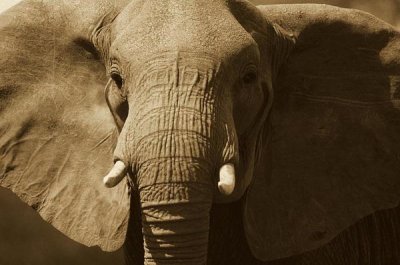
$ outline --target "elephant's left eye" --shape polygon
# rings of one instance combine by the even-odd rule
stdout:
[[[244,85],[249,85],[253,84],[258,80],[258,76],[256,67],[252,65],[249,65],[244,72],[244,74],[242,77],[242,81]]]
[[[248,72],[250,73],[246,73],[243,77],[242,80],[245,85],[248,85],[254,83],[257,79],[257,73],[253,72]]]

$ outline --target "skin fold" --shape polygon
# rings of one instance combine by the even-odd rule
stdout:
[[[229,200],[229,195],[219,194],[217,187],[218,169],[229,162],[236,166],[242,175],[236,182],[236,188],[230,200],[240,197],[247,185],[244,173],[248,170],[239,164],[239,154],[238,137],[233,110],[235,92],[244,86],[248,89],[249,113],[260,113],[264,107],[264,99],[268,95],[261,83],[270,81],[259,78],[260,55],[256,43],[230,12],[230,6],[223,2],[205,3],[196,2],[180,7],[171,2],[155,5],[151,1],[130,3],[112,23],[96,29],[92,38],[97,49],[103,51],[102,56],[112,64],[107,66],[121,95],[129,104],[129,111],[122,128],[114,155],[115,161],[121,161],[129,167],[131,181],[138,190],[141,204],[145,264],[186,262],[192,264],[204,264],[207,256],[210,210],[213,200]],[[236,120],[242,133],[256,121],[254,116],[245,121]],[[218,17],[220,12],[226,12],[227,19],[222,21]],[[110,47],[103,45],[110,37],[114,38]],[[219,13],[210,13],[210,3]],[[132,15],[137,9],[142,10],[137,16]],[[119,107],[110,104],[113,112]],[[222,40],[232,40],[228,43],[222,45]],[[256,151],[249,149],[249,157]],[[154,43],[150,49],[143,49]],[[169,28],[178,30],[165,30]]]
[[[400,69],[400,34],[392,27],[366,13],[318,5],[256,7],[245,1],[175,1],[118,1],[24,2],[0,17],[2,43],[5,49],[1,65],[0,115],[1,185],[11,189],[57,228],[76,240],[90,246],[99,245],[105,250],[114,250],[123,244],[127,264],[266,264],[271,260],[293,257],[328,244],[327,250],[298,258],[304,265],[315,258],[322,264],[335,264],[341,260],[326,258],[331,252],[339,256],[350,246],[356,249],[346,262],[361,261],[361,254],[383,252],[381,260],[396,260],[396,235],[383,251],[368,243],[373,238],[389,234],[398,235],[396,226],[384,226],[385,222],[397,223],[396,212],[373,215],[377,211],[397,207],[399,199],[399,144],[394,140],[400,131],[398,98]],[[342,232],[359,220],[359,225]],[[348,238],[362,242],[352,244]],[[291,258],[280,264],[291,264]],[[372,219],[360,220],[370,214]]]

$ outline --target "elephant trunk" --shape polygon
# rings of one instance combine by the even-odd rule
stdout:
[[[223,89],[217,89],[215,77],[219,69],[210,61],[205,59],[199,60],[176,58],[171,62],[168,58],[159,61],[146,70],[136,86],[137,94],[131,98],[129,114],[120,136],[116,150],[116,158],[130,164],[134,173],[133,181],[138,190],[140,197],[144,243],[144,256],[145,264],[206,264],[209,228],[209,214],[214,194],[218,190],[217,183],[221,192],[229,194],[235,186],[231,166],[224,167],[221,171],[221,180],[218,182],[218,171],[221,166],[234,160],[237,153],[237,145],[231,119],[227,118],[225,106],[217,103],[222,96]]]
[[[206,264],[208,243],[209,225],[209,214],[212,202],[214,185],[211,174],[212,170],[211,162],[206,159],[204,155],[207,145],[202,145],[194,135],[192,130],[176,129],[172,130],[166,130],[141,140],[138,149],[142,155],[138,156],[140,158],[137,167],[136,179],[139,190],[142,218],[142,229],[144,241],[144,258],[145,264]]]
[[[141,191],[142,215],[142,222],[144,241],[144,264],[148,265],[159,264],[197,264],[202,265],[206,264],[209,228],[209,214],[211,203],[210,199],[211,195],[203,191],[210,187],[192,187],[196,184],[162,184]]]

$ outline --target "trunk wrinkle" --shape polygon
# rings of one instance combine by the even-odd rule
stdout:
[[[200,185],[197,183],[169,183],[145,187],[140,191],[142,203],[142,231],[144,238],[145,264],[205,264],[207,259],[209,227],[209,211],[211,207],[212,199],[212,193],[210,185]]]
[[[130,124],[129,131],[136,132],[127,136],[126,143],[130,143],[132,162],[136,167],[136,177],[134,181],[140,195],[145,264],[187,264],[205,265],[207,260],[210,210],[216,188],[217,174],[221,160],[228,159],[235,154],[235,135],[225,125],[233,120],[225,117],[228,112],[223,104],[219,103],[225,92],[218,83],[219,65],[212,61],[195,58],[187,59],[175,55],[170,58],[155,58],[135,82],[138,96],[130,98],[129,104],[136,107],[131,109],[126,123]]]

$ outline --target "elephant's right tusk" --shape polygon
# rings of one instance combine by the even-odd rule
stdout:
[[[126,174],[126,168],[125,164],[121,161],[118,160],[108,174],[103,178],[103,182],[107,188],[111,188],[115,186],[122,181]]]
[[[219,175],[218,190],[224,195],[228,195],[232,194],[233,191],[235,186],[235,169],[233,164],[225,164],[220,168]]]

